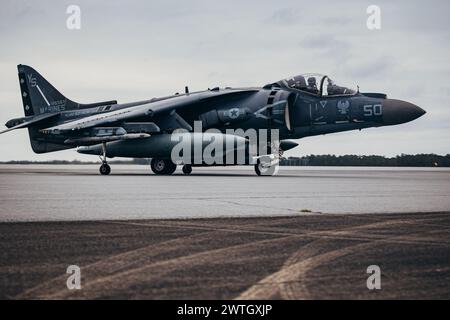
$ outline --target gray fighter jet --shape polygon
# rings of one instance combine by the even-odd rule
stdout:
[[[271,148],[273,141],[262,139],[257,144],[269,144],[266,154],[257,153],[245,158],[245,164],[253,164],[259,176],[263,169],[275,165],[283,151],[296,147],[297,143],[290,140],[310,136],[365,128],[399,124],[411,121],[423,115],[425,111],[412,103],[388,98],[384,93],[363,93],[336,84],[327,75],[309,74],[296,76],[268,84],[262,87],[246,88],[212,88],[204,91],[190,92],[186,86],[184,93],[137,102],[120,104],[115,101],[81,104],[66,98],[34,69],[25,65],[18,65],[18,73],[25,117],[9,120],[3,133],[20,128],[28,128],[32,148],[35,153],[44,153],[74,148],[80,153],[98,155],[102,161],[100,173],[107,176],[111,170],[106,158],[118,157],[151,158],[151,169],[156,174],[171,175],[176,169],[177,164],[182,164],[184,174],[190,174],[194,165],[216,165],[220,163],[190,162],[174,163],[171,153],[176,143],[172,134],[180,129],[195,141],[195,123],[201,123],[201,132],[207,133],[212,128],[220,133],[210,133],[208,139],[213,140],[219,138],[232,142],[232,149],[237,150],[241,144],[248,148],[248,139],[244,136],[228,134],[230,129],[278,130],[277,147]],[[205,141],[200,139],[201,148],[205,149]],[[269,157],[270,161],[260,161],[264,157]]]

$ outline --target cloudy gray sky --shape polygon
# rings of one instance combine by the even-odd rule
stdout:
[[[86,103],[114,99],[125,102],[170,94],[182,90],[187,83],[193,91],[215,86],[249,86],[262,85],[300,73],[315,72],[329,74],[336,82],[350,86],[359,85],[362,91],[386,92],[389,97],[410,101],[424,108],[428,113],[414,122],[397,126],[372,129],[301,139],[300,144],[290,155],[321,154],[369,154],[394,155],[402,153],[450,153],[450,21],[447,16],[450,9],[449,1],[322,1],[125,1],[28,1],[2,0],[0,14],[0,123],[23,115],[18,82],[16,65],[20,63],[32,65],[64,94],[73,100]],[[18,130],[0,136],[0,160],[93,159],[72,150],[35,156],[30,148],[26,130]],[[76,4],[81,8],[81,30],[66,29],[67,5]],[[381,7],[381,30],[368,30],[366,9],[371,3]]]

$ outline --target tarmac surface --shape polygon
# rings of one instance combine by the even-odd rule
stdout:
[[[109,299],[114,298],[137,299],[398,299],[450,299],[450,212],[437,213],[381,214],[347,215],[313,214],[300,216],[261,218],[230,218],[163,220],[0,223],[0,299]],[[81,272],[81,290],[68,290],[65,284],[70,275],[65,272],[69,265],[79,265]],[[381,290],[369,290],[366,285],[369,265],[378,265],[381,270]]]
[[[450,170],[438,168],[284,168],[275,177],[257,177],[250,167],[221,168],[195,168],[191,176],[177,175],[166,177],[152,175],[146,166],[113,166],[113,174],[107,177],[98,176],[98,166],[20,166],[0,165],[0,274],[0,299],[81,299],[85,298],[178,299],[450,299]],[[81,290],[69,290],[65,284],[69,276],[66,272],[69,265],[78,265],[81,271]],[[368,290],[366,283],[368,278],[367,267],[377,265],[381,270],[381,290]]]
[[[380,213],[403,212],[433,212],[450,211],[450,168],[378,168],[356,167],[281,167],[278,174],[272,177],[256,176],[252,167],[236,167],[194,168],[192,175],[184,176],[179,168],[174,176],[158,176],[151,173],[148,166],[112,165],[112,175],[100,177],[97,165],[26,165],[22,166],[0,165],[0,221],[117,220],[167,218],[194,218],[297,215],[305,211],[328,213]]]

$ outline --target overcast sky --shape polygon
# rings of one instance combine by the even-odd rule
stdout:
[[[389,97],[407,100],[427,110],[427,115],[407,124],[299,139],[300,146],[288,155],[325,154],[376,154],[392,156],[402,153],[450,153],[450,18],[450,1],[300,1],[111,1],[30,1],[2,0],[0,14],[0,126],[11,118],[23,116],[16,66],[20,63],[33,66],[69,99],[84,103],[116,99],[121,103],[181,92],[186,84],[194,91],[216,86],[258,86],[297,74],[313,72],[328,74],[339,84],[355,87],[359,85],[362,91],[387,93]],[[32,152],[25,129],[0,135],[0,160],[94,159],[90,156],[82,156],[73,150],[37,155]],[[373,3],[381,8],[381,30],[370,30],[366,27],[367,7]],[[71,3],[81,7],[81,30],[68,30],[66,9]]]

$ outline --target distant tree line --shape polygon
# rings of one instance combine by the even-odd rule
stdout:
[[[345,155],[341,156],[331,155],[310,155],[302,157],[291,157],[281,160],[281,165],[286,166],[378,166],[421,167],[450,167],[450,153],[444,156],[435,154],[420,154],[412,155],[402,154],[395,157],[388,157],[373,155],[366,156],[356,155]]]
[[[13,160],[9,161],[4,161],[0,162],[0,164],[35,164],[64,165],[69,164],[74,165],[78,165],[98,164],[102,162],[100,160],[96,161],[92,161],[70,160],[48,160],[42,161],[20,160]],[[149,159],[145,158],[134,158],[130,160],[112,160],[107,163],[114,164],[140,164],[145,165],[150,164]]]
[[[279,163],[283,166],[379,166],[422,167],[450,167],[450,153],[444,156],[435,154],[420,154],[412,155],[402,154],[395,157],[387,157],[375,155],[364,156],[358,155],[345,155],[341,156],[331,155],[311,155],[300,157],[290,157],[282,159]],[[75,160],[71,161],[63,160],[35,161],[23,160],[0,162],[4,164],[97,164],[101,161],[85,161]],[[150,161],[146,158],[136,158],[129,160],[113,160],[108,163],[115,164],[130,164],[149,165]]]

